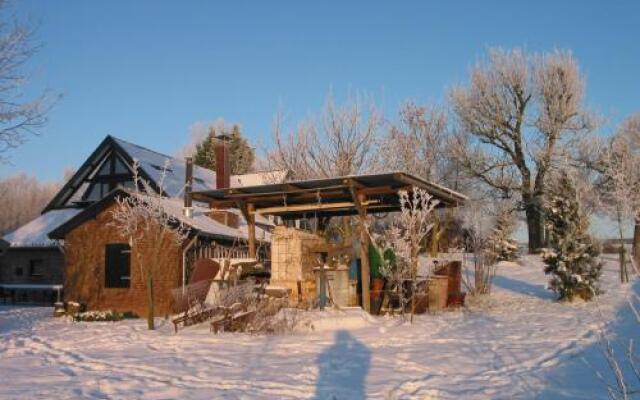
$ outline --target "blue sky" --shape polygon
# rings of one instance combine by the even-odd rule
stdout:
[[[470,68],[491,46],[524,46],[531,51],[547,51],[555,48],[572,49],[588,78],[587,103],[614,122],[640,108],[640,23],[640,2],[538,1],[523,2],[507,1],[394,2],[388,1],[249,2],[171,1],[43,1],[27,0],[14,3],[18,14],[39,22],[37,37],[43,47],[30,65],[33,76],[30,92],[50,88],[65,95],[52,112],[41,135],[13,153],[13,165],[0,166],[0,177],[22,170],[46,180],[59,180],[65,167],[77,167],[107,133],[171,154],[188,141],[191,124],[221,118],[240,123],[253,143],[268,143],[274,114],[280,108],[291,123],[319,110],[330,88],[339,102],[352,92],[364,92],[374,97],[391,119],[401,101],[411,98],[421,102],[441,102],[450,86],[463,82]]]

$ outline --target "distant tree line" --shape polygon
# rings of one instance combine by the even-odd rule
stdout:
[[[0,235],[4,235],[37,217],[46,205],[60,189],[64,181],[56,182],[52,183],[39,181],[36,177],[30,176],[24,173],[19,173],[1,180],[0,181],[0,218]],[[64,176],[70,176],[68,171]]]

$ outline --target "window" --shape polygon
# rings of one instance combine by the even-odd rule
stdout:
[[[130,288],[130,248],[128,244],[116,243],[118,244],[110,244],[106,245],[105,254],[105,288]]]
[[[32,277],[39,277],[43,275],[42,271],[43,261],[40,259],[31,259],[29,263],[29,275]]]

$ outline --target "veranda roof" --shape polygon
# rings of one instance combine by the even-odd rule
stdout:
[[[249,205],[254,213],[265,215],[278,215],[285,219],[293,219],[309,217],[325,217],[345,215],[354,215],[363,212],[367,214],[400,211],[398,190],[412,191],[414,187],[424,189],[439,201],[438,207],[455,207],[463,204],[468,199],[463,194],[404,172],[380,173],[382,174],[354,175],[332,178],[304,180],[290,182],[193,192],[194,200],[207,202],[214,208],[237,207],[241,209]]]

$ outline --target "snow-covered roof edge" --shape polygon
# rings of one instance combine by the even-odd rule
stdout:
[[[201,207],[194,207],[193,217],[189,218],[183,215],[182,203],[178,199],[172,198],[162,198],[163,206],[164,210],[176,219],[181,221],[193,229],[193,233],[216,238],[228,240],[241,239],[248,239],[246,222],[238,228],[233,228],[223,224],[206,215],[209,210]],[[72,230],[83,223],[88,219],[98,214],[111,205],[117,196],[129,196],[133,194],[123,188],[117,188],[102,199],[88,207],[49,233],[49,238],[53,240],[63,240],[65,235]],[[270,234],[256,225],[256,238],[261,241],[270,241]]]
[[[80,213],[83,209],[75,208],[66,208],[47,211],[46,213],[40,215],[26,224],[18,228],[12,232],[1,238],[8,243],[10,248],[31,247],[56,247],[58,242],[49,238],[48,234]]]

